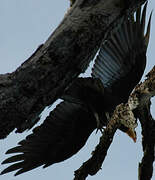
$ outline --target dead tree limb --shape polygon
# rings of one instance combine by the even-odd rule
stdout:
[[[153,173],[153,165],[155,158],[155,121],[152,117],[150,110],[151,103],[150,98],[154,96],[155,96],[155,65],[154,68],[148,73],[147,78],[144,82],[144,83],[139,84],[135,89],[134,94],[133,92],[132,97],[137,98],[139,102],[138,104],[139,104],[135,110],[135,113],[138,118],[139,118],[142,129],[142,141],[143,153],[143,157],[141,163],[139,163],[139,169],[138,175],[139,175],[138,179],[141,180],[151,180]]]
[[[140,120],[142,127],[143,142],[142,140],[144,155],[144,156],[139,166],[139,180],[150,180],[152,176],[153,170],[154,155],[155,145],[155,122],[152,117],[150,113],[150,106],[148,106],[151,97],[155,96],[155,67],[154,67],[147,76],[147,79],[142,83],[138,85],[137,86],[134,91],[130,96],[128,101],[129,102],[124,105],[122,104],[116,107],[116,109],[113,114],[101,138],[99,143],[96,147],[94,152],[92,153],[92,157],[87,161],[83,163],[83,164],[79,169],[75,171],[75,176],[74,180],[85,180],[88,175],[93,175],[97,173],[101,168],[103,162],[107,154],[107,152],[112,142],[115,133],[119,126],[122,124],[133,129],[136,127],[136,122],[133,114],[132,111],[134,111],[136,115]]]
[[[143,135],[142,141],[143,153],[143,157],[141,163],[139,163],[139,180],[151,180],[151,178],[153,174],[153,164],[155,157],[155,121],[152,117],[150,111],[150,107],[151,103],[148,102],[148,105],[145,106],[139,109],[138,115],[142,128],[142,137]]]
[[[79,169],[75,171],[75,176],[74,180],[85,180],[88,175],[95,175],[101,168],[103,162],[107,154],[107,152],[111,144],[115,133],[118,128],[119,128],[120,124],[124,124],[125,123],[126,126],[129,126],[133,128],[138,125],[136,125],[134,116],[128,105],[120,104],[120,105],[116,107],[116,109],[105,130],[104,131],[102,136],[98,145],[96,146],[95,151],[92,152],[92,157],[82,165]],[[126,121],[123,120],[125,119],[130,119],[129,123],[127,125]]]
[[[155,67],[154,67],[147,76],[148,78],[142,88],[143,95],[140,95],[144,97],[143,102],[145,102],[144,105],[140,106],[139,107],[136,113],[140,121],[142,129],[142,141],[143,153],[143,157],[141,163],[139,163],[139,180],[150,180],[153,174],[153,165],[155,158],[155,121],[152,117],[150,110],[151,103],[150,101],[150,97],[155,95]],[[137,87],[137,93],[141,92],[140,91],[140,86]]]
[[[119,0],[76,0],[71,9],[69,9],[61,23],[45,43],[39,46],[35,53],[18,68],[15,72],[8,74],[0,75],[0,138],[4,138],[17,127],[17,132],[21,132],[32,127],[39,119],[39,115],[44,108],[54,102],[60,96],[67,85],[82,72],[84,72],[100,45],[108,30],[116,25],[119,19],[126,13],[134,10],[136,6],[143,3],[147,0],[137,0],[133,1]]]

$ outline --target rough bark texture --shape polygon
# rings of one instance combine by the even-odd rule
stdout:
[[[137,111],[137,114],[141,124],[142,130],[142,141],[143,153],[143,157],[141,163],[139,163],[139,180],[150,180],[153,174],[153,165],[155,158],[155,120],[152,118],[150,110],[151,103],[149,98],[155,95],[155,67],[154,67],[147,76],[148,78],[143,85],[141,84],[137,89],[138,94],[140,90],[141,85],[142,87],[142,91],[141,96],[143,96],[144,97],[142,102],[140,102],[140,105]]]
[[[101,168],[103,162],[107,154],[107,152],[112,142],[114,135],[120,124],[122,124],[133,129],[136,127],[136,120],[133,115],[132,110],[139,119],[141,124],[142,130],[142,137],[143,135],[142,143],[144,155],[142,161],[139,165],[139,180],[151,180],[153,172],[153,164],[155,157],[155,121],[152,117],[150,111],[150,98],[155,96],[155,66],[147,76],[147,79],[142,83],[137,86],[134,91],[129,98],[128,103],[117,106],[101,138],[99,143],[96,147],[94,152],[92,153],[92,157],[87,161],[83,163],[83,164],[79,169],[75,171],[75,176],[74,180],[85,180],[88,175],[93,175],[97,173]]]
[[[137,0],[133,1],[119,0],[76,0],[71,9],[69,9],[60,25],[58,27],[44,44],[39,46],[35,53],[18,68],[15,72],[8,74],[0,75],[0,138],[4,138],[17,127],[17,132],[21,132],[32,127],[39,119],[39,115],[44,108],[54,102],[60,96],[67,85],[82,72],[84,72],[89,63],[99,47],[107,31],[114,28],[124,14],[129,13],[140,3],[142,3],[146,0]]]
[[[153,172],[153,164],[155,157],[155,121],[152,117],[150,111],[150,104],[148,101],[148,105],[144,106],[145,107],[140,108],[139,114],[138,116],[140,120],[142,128],[142,137],[143,135],[142,144],[144,154],[141,163],[139,163],[139,180],[150,180],[152,176]]]
[[[95,151],[92,152],[92,157],[82,165],[79,169],[75,171],[75,176],[74,180],[85,180],[88,175],[95,175],[101,168],[103,162],[107,154],[107,152],[111,144],[115,133],[118,128],[121,124],[125,124],[126,126],[135,127],[135,119],[133,113],[131,115],[131,112],[128,105],[120,104],[116,109],[112,117],[103,133],[103,134],[98,145],[96,146]],[[128,122],[124,121],[124,119],[130,119]]]

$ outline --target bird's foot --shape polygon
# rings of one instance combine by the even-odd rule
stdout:
[[[96,133],[96,135],[99,130],[103,135],[103,133],[105,129],[104,127],[97,127]]]
[[[97,126],[96,135],[99,130],[101,130],[99,131],[103,134],[104,129],[101,123],[99,118],[98,113],[95,112],[94,115],[96,120]]]

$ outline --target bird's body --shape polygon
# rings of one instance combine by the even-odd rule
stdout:
[[[146,7],[145,5],[141,19],[141,10],[138,10],[136,14],[136,20],[128,19],[122,24],[116,32],[114,32],[110,38],[102,44],[98,55],[95,60],[95,64],[92,70],[92,77],[86,78],[78,78],[68,87],[62,97],[64,101],[58,105],[50,114],[41,126],[34,129],[31,135],[27,136],[25,140],[21,141],[17,147],[11,149],[6,153],[21,153],[5,160],[2,164],[9,163],[15,163],[3,171],[2,174],[7,173],[11,171],[18,170],[16,174],[17,175],[35,168],[42,165],[46,167],[50,165],[64,160],[70,157],[80,150],[83,147],[91,133],[97,128],[101,128],[107,124],[108,120],[107,113],[111,114],[117,105],[123,102],[123,103],[127,101],[129,95],[135,86],[140,80],[144,71],[146,63],[146,52],[148,43],[150,28],[150,19],[149,21],[146,36],[144,34]],[[127,132],[127,127],[119,127],[122,131]]]

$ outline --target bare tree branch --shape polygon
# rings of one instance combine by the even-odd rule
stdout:
[[[149,180],[152,178],[153,172],[153,165],[155,158],[155,120],[152,118],[150,110],[151,103],[150,101],[150,97],[155,95],[155,66],[149,73],[147,76],[148,78],[144,83],[137,87],[137,93],[140,93],[140,88],[142,85],[142,90],[141,95],[144,97],[143,102],[145,102],[144,105],[140,105],[136,113],[140,121],[142,129],[142,141],[143,153],[144,151],[143,157],[141,163],[139,163],[139,180]]]
[[[120,104],[120,105],[116,107],[116,109],[113,114],[105,130],[104,131],[99,143],[96,147],[94,152],[92,153],[92,157],[82,165],[79,169],[75,171],[75,176],[74,180],[85,180],[88,175],[95,175],[101,168],[103,162],[107,154],[107,152],[111,144],[115,133],[121,124],[123,124],[127,127],[129,127],[133,129],[137,126],[135,120],[134,116],[128,104]],[[127,119],[128,121],[125,120]]]
[[[103,162],[107,154],[107,150],[108,150],[112,142],[113,138],[114,135],[118,127],[117,119],[113,118],[111,120],[104,131],[102,136],[98,145],[96,146],[95,151],[92,152],[92,156],[88,161],[84,162],[82,166],[77,170],[75,172],[75,176],[74,180],[85,180],[88,175],[95,175],[101,168]]]
[[[143,157],[141,163],[139,163],[139,180],[151,180],[151,178],[153,174],[153,164],[155,157],[155,121],[152,117],[150,111],[150,102],[148,102],[148,105],[146,105],[143,107],[139,109],[138,114],[139,119],[142,127],[142,136],[143,136],[142,140],[143,152],[144,152]]]
[[[139,163],[139,180],[151,180],[153,173],[153,165],[155,158],[155,120],[152,118],[150,110],[150,104],[151,106],[150,98],[154,96],[155,96],[155,67],[148,73],[147,78],[143,83],[137,86],[133,95],[139,99],[139,103],[138,107],[135,112],[140,121],[142,129],[142,138],[143,156],[141,163]]]
[[[152,118],[151,114],[150,113],[150,106],[146,106],[149,104],[150,100],[151,97],[155,96],[155,67],[154,67],[147,76],[147,78],[144,82],[139,84],[135,89],[133,93],[131,94],[129,98],[128,103],[117,106],[102,136],[99,143],[96,147],[94,152],[92,153],[92,157],[82,165],[79,169],[75,171],[75,176],[74,180],[85,180],[88,175],[93,175],[97,173],[101,168],[103,162],[107,154],[107,152],[113,139],[115,133],[118,127],[122,124],[129,128],[134,129],[136,126],[136,122],[134,116],[132,112],[134,110],[136,114],[139,118],[142,125],[143,142],[143,146],[144,156],[142,162],[139,166],[139,180],[150,180],[152,176],[153,170],[154,155],[155,145],[155,122]]]

